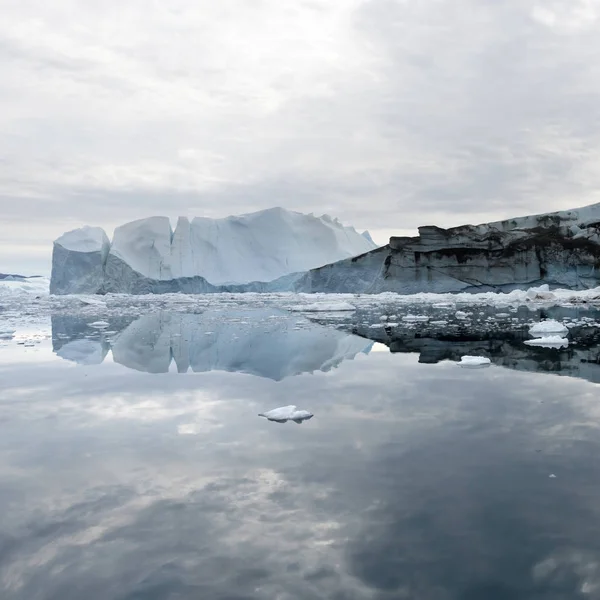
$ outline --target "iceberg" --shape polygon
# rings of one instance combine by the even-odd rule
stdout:
[[[303,409],[299,409],[294,405],[287,405],[289,406],[279,407],[259,414],[258,416],[263,417],[270,421],[281,423],[285,423],[289,420],[296,422],[298,424],[310,419],[314,416],[313,413]]]
[[[478,368],[487,367],[491,365],[491,359],[486,357],[478,356],[465,355],[461,357],[461,360],[457,364],[462,367],[469,368]]]
[[[525,340],[524,343],[531,346],[552,347],[566,347],[570,344],[568,338],[561,338],[560,335],[556,335],[552,336],[544,336],[529,340]]]
[[[179,292],[196,293],[288,290],[301,274],[313,268],[365,253],[376,247],[368,232],[360,233],[327,215],[318,217],[278,208],[220,219],[179,217],[174,231],[167,217],[157,216],[130,222],[116,228],[111,243],[102,228],[86,227],[66,233],[55,241],[52,267],[51,294],[112,292],[133,294]]]
[[[564,335],[568,333],[568,329],[564,324],[552,319],[548,320],[542,321],[533,324],[529,330],[530,335],[537,337],[542,337],[548,334],[557,334]]]
[[[52,260],[52,274],[50,284],[50,294],[86,293],[93,294],[102,291],[104,276],[104,266],[109,252],[110,242],[104,230],[98,227],[85,226],[65,233],[54,242]]]
[[[600,285],[600,202],[583,208],[524,217],[478,225],[465,225],[448,229],[431,226],[419,227],[418,237],[391,237],[388,245],[370,251],[362,255],[310,270],[292,283],[295,292],[368,293],[396,292],[401,294],[479,292],[507,292],[539,286],[532,300],[553,300],[550,288],[587,289]]]

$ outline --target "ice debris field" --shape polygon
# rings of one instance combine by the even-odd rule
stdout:
[[[200,314],[212,310],[226,318],[229,311],[240,309],[266,309],[307,318],[314,322],[388,344],[394,338],[406,333],[440,331],[464,335],[474,331],[499,332],[509,329],[522,331],[527,340],[523,342],[530,347],[563,348],[571,344],[572,331],[600,327],[596,317],[600,302],[600,288],[581,291],[563,290],[550,290],[545,286],[507,293],[455,294],[431,294],[401,295],[394,293],[384,293],[377,295],[333,294],[254,293],[131,295],[123,294],[54,296],[48,293],[48,278],[35,278],[21,281],[0,281],[0,345],[15,343],[28,347],[36,345],[50,336],[49,321],[57,315],[80,315],[86,318],[90,338],[107,332],[111,318],[128,316],[135,318],[159,312]],[[543,312],[561,308],[577,309],[577,314],[554,320]],[[73,347],[71,351],[86,353],[90,349]]]
[[[600,305],[600,287],[577,291],[565,289],[550,290],[547,285],[504,293],[487,292],[475,294],[471,293],[422,293],[406,295],[389,292],[377,294],[334,294],[316,293],[312,294],[287,292],[273,293],[256,293],[184,294],[180,293],[135,295],[112,293],[101,295],[89,294],[49,295],[49,278],[41,277],[19,281],[0,281],[0,302],[4,310],[20,307],[24,310],[47,311],[85,307],[94,307],[98,310],[110,311],[145,306],[182,308],[189,307],[205,307],[232,303],[250,306],[276,306],[299,312],[345,312],[367,307],[392,305],[403,306],[422,305],[437,309],[456,308],[456,318],[465,318],[469,314],[460,308],[467,306],[484,306],[505,307],[526,305],[533,306],[553,306]],[[417,322],[428,319],[419,314],[407,314],[402,317],[403,322]],[[557,333],[542,325],[539,333]]]

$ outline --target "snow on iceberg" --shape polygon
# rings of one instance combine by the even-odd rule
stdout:
[[[546,336],[537,338],[530,340],[526,340],[524,343],[531,346],[550,347],[560,348],[561,347],[565,347],[569,345],[569,341],[567,338],[563,338],[558,335],[553,336]]]
[[[461,357],[461,361],[456,364],[460,366],[468,368],[478,368],[487,367],[491,365],[491,361],[489,358],[480,356],[472,356],[466,355]]]
[[[291,420],[299,424],[313,417],[313,413],[306,410],[299,410],[294,404],[277,408],[259,414],[258,416],[263,417],[271,421],[280,423],[284,423]]]
[[[546,320],[534,324],[530,327],[529,331],[530,335],[537,337],[541,337],[545,336],[549,334],[557,334],[564,335],[568,333],[568,328],[561,323],[555,320]]]

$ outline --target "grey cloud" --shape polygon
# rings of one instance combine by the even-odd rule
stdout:
[[[61,231],[86,222],[110,228],[123,221],[156,213],[221,216],[279,205],[294,209],[331,213],[362,230],[410,230],[426,221],[445,226],[573,207],[597,201],[600,131],[599,10],[584,0],[474,2],[470,0],[415,3],[380,0],[299,3],[291,10],[272,0],[251,6],[235,0],[217,4],[182,1],[140,13],[113,0],[96,7],[68,2],[52,7],[36,0],[7,9],[0,35],[0,75],[0,216],[11,228],[32,218],[45,233],[32,237],[25,227],[16,241],[10,234],[3,240],[34,265]],[[4,251],[3,261],[15,261],[14,252]]]

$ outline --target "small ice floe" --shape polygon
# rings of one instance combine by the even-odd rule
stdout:
[[[404,316],[403,315],[402,320],[406,322],[425,322],[429,321],[429,316],[423,315],[418,315],[408,314]]]
[[[290,405],[281,407],[270,410],[264,413],[259,413],[260,416],[272,421],[280,423],[284,423],[290,420],[298,424],[313,417],[313,413],[305,410],[300,410],[294,405]]]
[[[109,323],[105,321],[96,321],[94,322],[89,324],[88,326],[92,328],[99,329],[105,329],[109,327]]]
[[[468,318],[471,313],[466,312],[458,310],[458,311],[455,312],[455,317],[459,319],[468,319]]]
[[[525,341],[524,344],[532,346],[551,347],[556,348],[567,347],[569,344],[569,340],[556,335],[557,336],[549,336],[541,337]]]
[[[466,355],[461,357],[461,361],[455,364],[459,366],[469,368],[478,368],[487,367],[491,365],[491,361],[489,358],[480,356],[472,356]]]
[[[298,305],[290,307],[291,312],[339,312],[352,311],[356,310],[356,307],[347,302],[342,301],[340,302],[320,302],[304,305]]]
[[[567,327],[563,324],[555,320],[548,320],[535,323],[530,327],[529,331],[530,335],[538,337],[543,337],[549,334],[565,335],[568,331]]]
[[[84,305],[96,306],[101,307],[106,307],[106,302],[94,296],[89,295],[79,295],[75,297],[77,301]]]
[[[546,284],[538,287],[533,287],[529,289],[526,293],[526,301],[552,301],[556,299],[555,294],[549,290],[549,286]]]
[[[556,478],[556,475],[555,474],[551,474],[550,473],[549,478]]]

